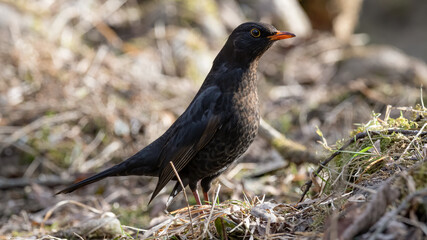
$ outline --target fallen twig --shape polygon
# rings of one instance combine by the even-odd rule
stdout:
[[[95,157],[94,158],[87,161],[78,168],[82,172],[86,172],[95,167],[101,166],[111,160],[111,155],[116,151],[123,145],[120,141],[117,140],[112,142],[107,146],[105,147],[101,153],[100,153]]]
[[[170,163],[173,170],[182,188],[183,193],[185,197],[187,205],[187,208],[189,216],[191,227],[191,231],[194,237],[193,222],[192,217],[190,209],[190,205],[188,199],[185,189],[185,187],[174,165],[172,161]]]
[[[105,134],[103,131],[99,131],[96,136],[89,145],[86,146],[83,151],[78,157],[73,160],[72,159],[72,163],[69,169],[71,170],[69,171],[75,172],[79,169],[80,165],[81,167],[85,161],[90,154],[91,153],[101,144],[105,136]]]
[[[60,113],[52,117],[53,116],[44,116],[36,120],[14,132],[13,134],[6,138],[2,141],[0,141],[1,146],[0,149],[0,153],[5,148],[9,146],[19,139],[25,136],[39,128],[53,125],[62,122],[72,121],[77,119],[81,117],[81,113],[77,111],[70,111],[68,112]]]
[[[281,133],[275,129],[270,125],[262,119],[260,121],[260,127],[259,132],[260,136],[267,140],[280,154],[284,158],[289,161],[297,164],[306,163],[318,163],[319,159],[314,155],[303,145],[299,143],[293,141],[287,138]]]
[[[69,179],[64,179],[59,177],[55,175],[49,175],[47,176],[42,176],[38,178],[4,178],[0,177],[0,189],[4,190],[5,189],[22,188],[28,186],[32,184],[37,184],[50,187],[61,185],[65,185],[70,184],[74,182]]]
[[[49,219],[55,210],[62,206],[70,203],[87,209],[93,212],[98,214],[102,214],[103,212],[97,209],[74,200],[63,200],[65,201],[61,201],[56,204],[46,213],[44,218],[42,222],[41,221],[40,229],[43,230],[45,222]]]

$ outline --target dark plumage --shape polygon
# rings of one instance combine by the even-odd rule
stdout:
[[[197,183],[201,180],[201,186],[204,193],[205,200],[208,200],[208,193],[212,181],[224,171],[234,161],[245,152],[256,136],[259,125],[259,119],[256,70],[259,58],[270,47],[274,41],[294,37],[291,33],[277,31],[273,26],[264,23],[248,22],[240,25],[232,32],[222,49],[214,60],[212,68],[198,92],[186,110],[166,132],[156,140],[125,161],[102,172],[70,186],[58,193],[68,193],[88,184],[98,181],[106,177],[133,175],[158,176],[159,180],[150,201],[158,194],[170,180],[177,179],[170,164],[171,161],[177,170],[185,186],[189,185],[198,203],[201,204],[197,191]],[[178,181],[171,194],[171,198],[175,197],[182,189]]]

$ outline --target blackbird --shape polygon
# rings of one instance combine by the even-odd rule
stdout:
[[[158,182],[149,203],[154,199],[170,180],[177,180],[170,162],[172,162],[182,181],[184,186],[189,185],[198,204],[201,205],[197,189],[199,180],[204,194],[205,201],[209,201],[208,194],[212,181],[226,170],[228,166],[245,152],[253,141],[258,131],[260,115],[259,115],[257,89],[257,75],[256,71],[260,57],[275,41],[295,37],[292,33],[279,31],[271,25],[258,22],[248,22],[240,25],[231,33],[222,49],[213,61],[213,65],[205,80],[193,100],[185,111],[163,135],[128,159],[102,172],[72,185],[57,193],[69,193],[81,187],[111,176],[126,176],[131,175],[158,176]],[[169,198],[168,203],[183,189],[178,180]]]

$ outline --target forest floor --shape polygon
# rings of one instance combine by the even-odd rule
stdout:
[[[316,32],[310,37],[277,44],[261,60],[259,68],[259,91],[262,116],[281,140],[288,140],[295,145],[301,145],[311,158],[293,157],[281,148],[281,144],[262,132],[246,154],[217,180],[211,193],[213,203],[197,207],[193,198],[180,195],[167,209],[165,203],[172,186],[168,185],[151,204],[147,205],[157,179],[146,177],[122,177],[107,179],[67,195],[54,195],[63,187],[124,160],[154,140],[169,127],[186,108],[209,70],[211,63],[231,28],[230,23],[217,18],[217,24],[199,26],[191,16],[171,13],[164,18],[164,9],[148,0],[142,8],[132,1],[122,5],[60,1],[31,3],[24,1],[0,3],[0,135],[0,239],[47,239],[94,238],[137,239],[141,238],[210,239],[352,239],[356,236],[360,239],[423,239],[427,234],[427,140],[425,94],[427,83],[427,67],[425,63],[389,46],[367,44],[357,35],[350,44],[342,44],[330,33]],[[309,180],[312,184],[305,197],[301,198]],[[185,6],[176,6],[179,13],[186,13]]]

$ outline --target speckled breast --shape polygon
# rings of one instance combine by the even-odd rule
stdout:
[[[197,180],[222,172],[234,161],[243,154],[254,140],[258,132],[259,124],[259,119],[258,98],[256,91],[233,93],[228,99],[222,99],[229,104],[223,104],[224,108],[223,112],[226,120],[220,129],[216,133],[214,137],[204,149],[198,153],[194,159],[187,165],[186,169],[190,174],[190,178]]]

